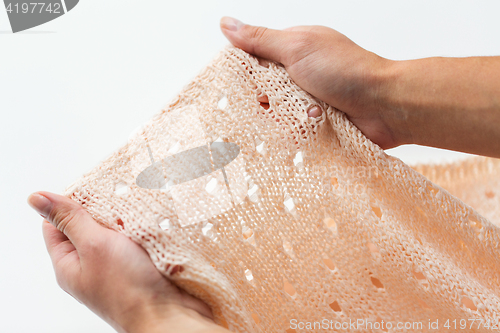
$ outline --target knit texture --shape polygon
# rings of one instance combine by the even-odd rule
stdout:
[[[343,323],[360,319],[376,324],[362,329],[329,329],[323,331],[369,332],[413,332],[462,331],[457,324],[446,329],[442,326],[447,320],[482,319],[492,325],[500,321],[500,252],[499,248],[500,160],[480,157],[446,165],[410,167],[398,159],[390,156],[364,136],[342,113],[299,88],[279,63],[260,66],[257,58],[228,45],[166,108],[132,136],[129,142],[68,188],[65,194],[80,204],[101,224],[126,235],[146,249],[159,271],[186,290],[211,306],[217,323],[237,332],[318,332],[320,328],[292,328],[291,321],[310,323],[328,320]],[[182,182],[163,182],[154,175],[169,175],[168,157],[202,146],[209,147],[213,172]],[[236,144],[239,148],[238,156],[226,159],[222,168],[214,168],[214,142]],[[403,330],[394,328],[375,329],[382,322],[422,322],[422,327]],[[170,166],[182,170],[207,162],[200,154]],[[318,118],[309,118],[306,111],[315,104],[325,111]],[[490,330],[477,322],[467,332],[484,332]],[[428,329],[429,321],[439,320],[440,330]],[[269,105],[256,100],[268,96]]]

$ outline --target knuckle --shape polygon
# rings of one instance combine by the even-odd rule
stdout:
[[[248,37],[253,45],[257,45],[260,43],[264,42],[268,34],[268,28],[264,27],[248,27],[247,30]]]
[[[297,32],[293,32],[293,37],[291,40],[291,46],[292,50],[297,51],[301,51],[307,49],[311,47],[315,40],[314,35],[306,31],[295,31]]]
[[[72,228],[79,218],[83,216],[84,212],[83,208],[79,207],[64,207],[59,209],[55,210],[50,218],[58,229],[65,234]]]
[[[254,31],[253,29],[253,33],[252,37],[255,39],[261,40],[264,39],[267,34],[268,28],[264,27],[255,27]]]
[[[284,61],[288,64],[295,64],[306,58],[309,55],[315,52],[320,47],[318,37],[314,32],[308,31],[291,31],[287,50],[286,58]]]

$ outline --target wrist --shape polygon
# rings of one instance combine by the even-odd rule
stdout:
[[[411,126],[410,115],[408,111],[403,105],[404,91],[405,83],[411,63],[408,61],[397,61],[384,59],[384,63],[378,72],[377,83],[377,87],[375,101],[375,109],[378,113],[380,119],[385,129],[391,136],[394,143],[393,146],[398,146],[402,144],[408,144],[415,143]]]

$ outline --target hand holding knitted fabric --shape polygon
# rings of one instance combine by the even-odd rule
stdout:
[[[316,97],[345,113],[351,122],[356,126],[371,140],[384,149],[411,143],[455,150],[500,158],[500,57],[484,57],[450,58],[436,57],[402,61],[395,61],[383,58],[362,48],[337,31],[323,26],[300,26],[279,30],[248,25],[229,17],[221,19],[221,30],[233,45],[251,54],[283,64],[296,84]]]
[[[231,23],[231,18],[223,18],[221,22],[222,31],[232,44],[251,54],[283,64],[290,75],[299,86],[313,95],[331,105],[347,113],[350,119],[373,141],[385,148],[395,147],[398,143],[396,139],[392,134],[388,125],[384,121],[379,113],[364,111],[374,108],[372,96],[377,94],[377,88],[374,83],[379,71],[383,71],[387,64],[387,60],[365,50],[337,31],[323,26],[300,26],[279,30],[245,25],[238,21]]]
[[[124,235],[101,226],[77,203],[66,197],[46,192],[39,192],[31,195],[28,200],[31,206],[46,219],[43,223],[43,233],[47,248],[52,260],[58,282],[61,288],[85,305],[120,332],[228,332],[213,323],[211,310],[206,304],[177,288],[156,269],[145,250]]]
[[[432,58],[403,61],[390,61],[363,49],[341,34],[329,28],[318,26],[306,26],[290,28],[280,31],[246,25],[225,17],[221,24],[224,33],[234,45],[260,57],[282,63],[296,83],[311,94],[344,112],[353,123],[370,139],[385,149],[406,143],[416,143],[492,156],[500,157],[500,57]],[[211,312],[207,305],[176,287],[158,272],[145,251],[126,236],[100,226],[82,207],[68,198],[45,192],[31,195],[28,202],[47,220],[43,224],[44,237],[61,287],[121,332],[228,332],[213,323]],[[321,110],[312,108],[309,112],[310,117],[316,117]]]

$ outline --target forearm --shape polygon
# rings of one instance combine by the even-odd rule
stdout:
[[[380,97],[379,108],[387,115],[385,120],[390,124],[401,143],[412,143],[495,157],[500,157],[500,57],[471,57],[469,58],[429,58],[414,60],[392,62],[383,81]]]

